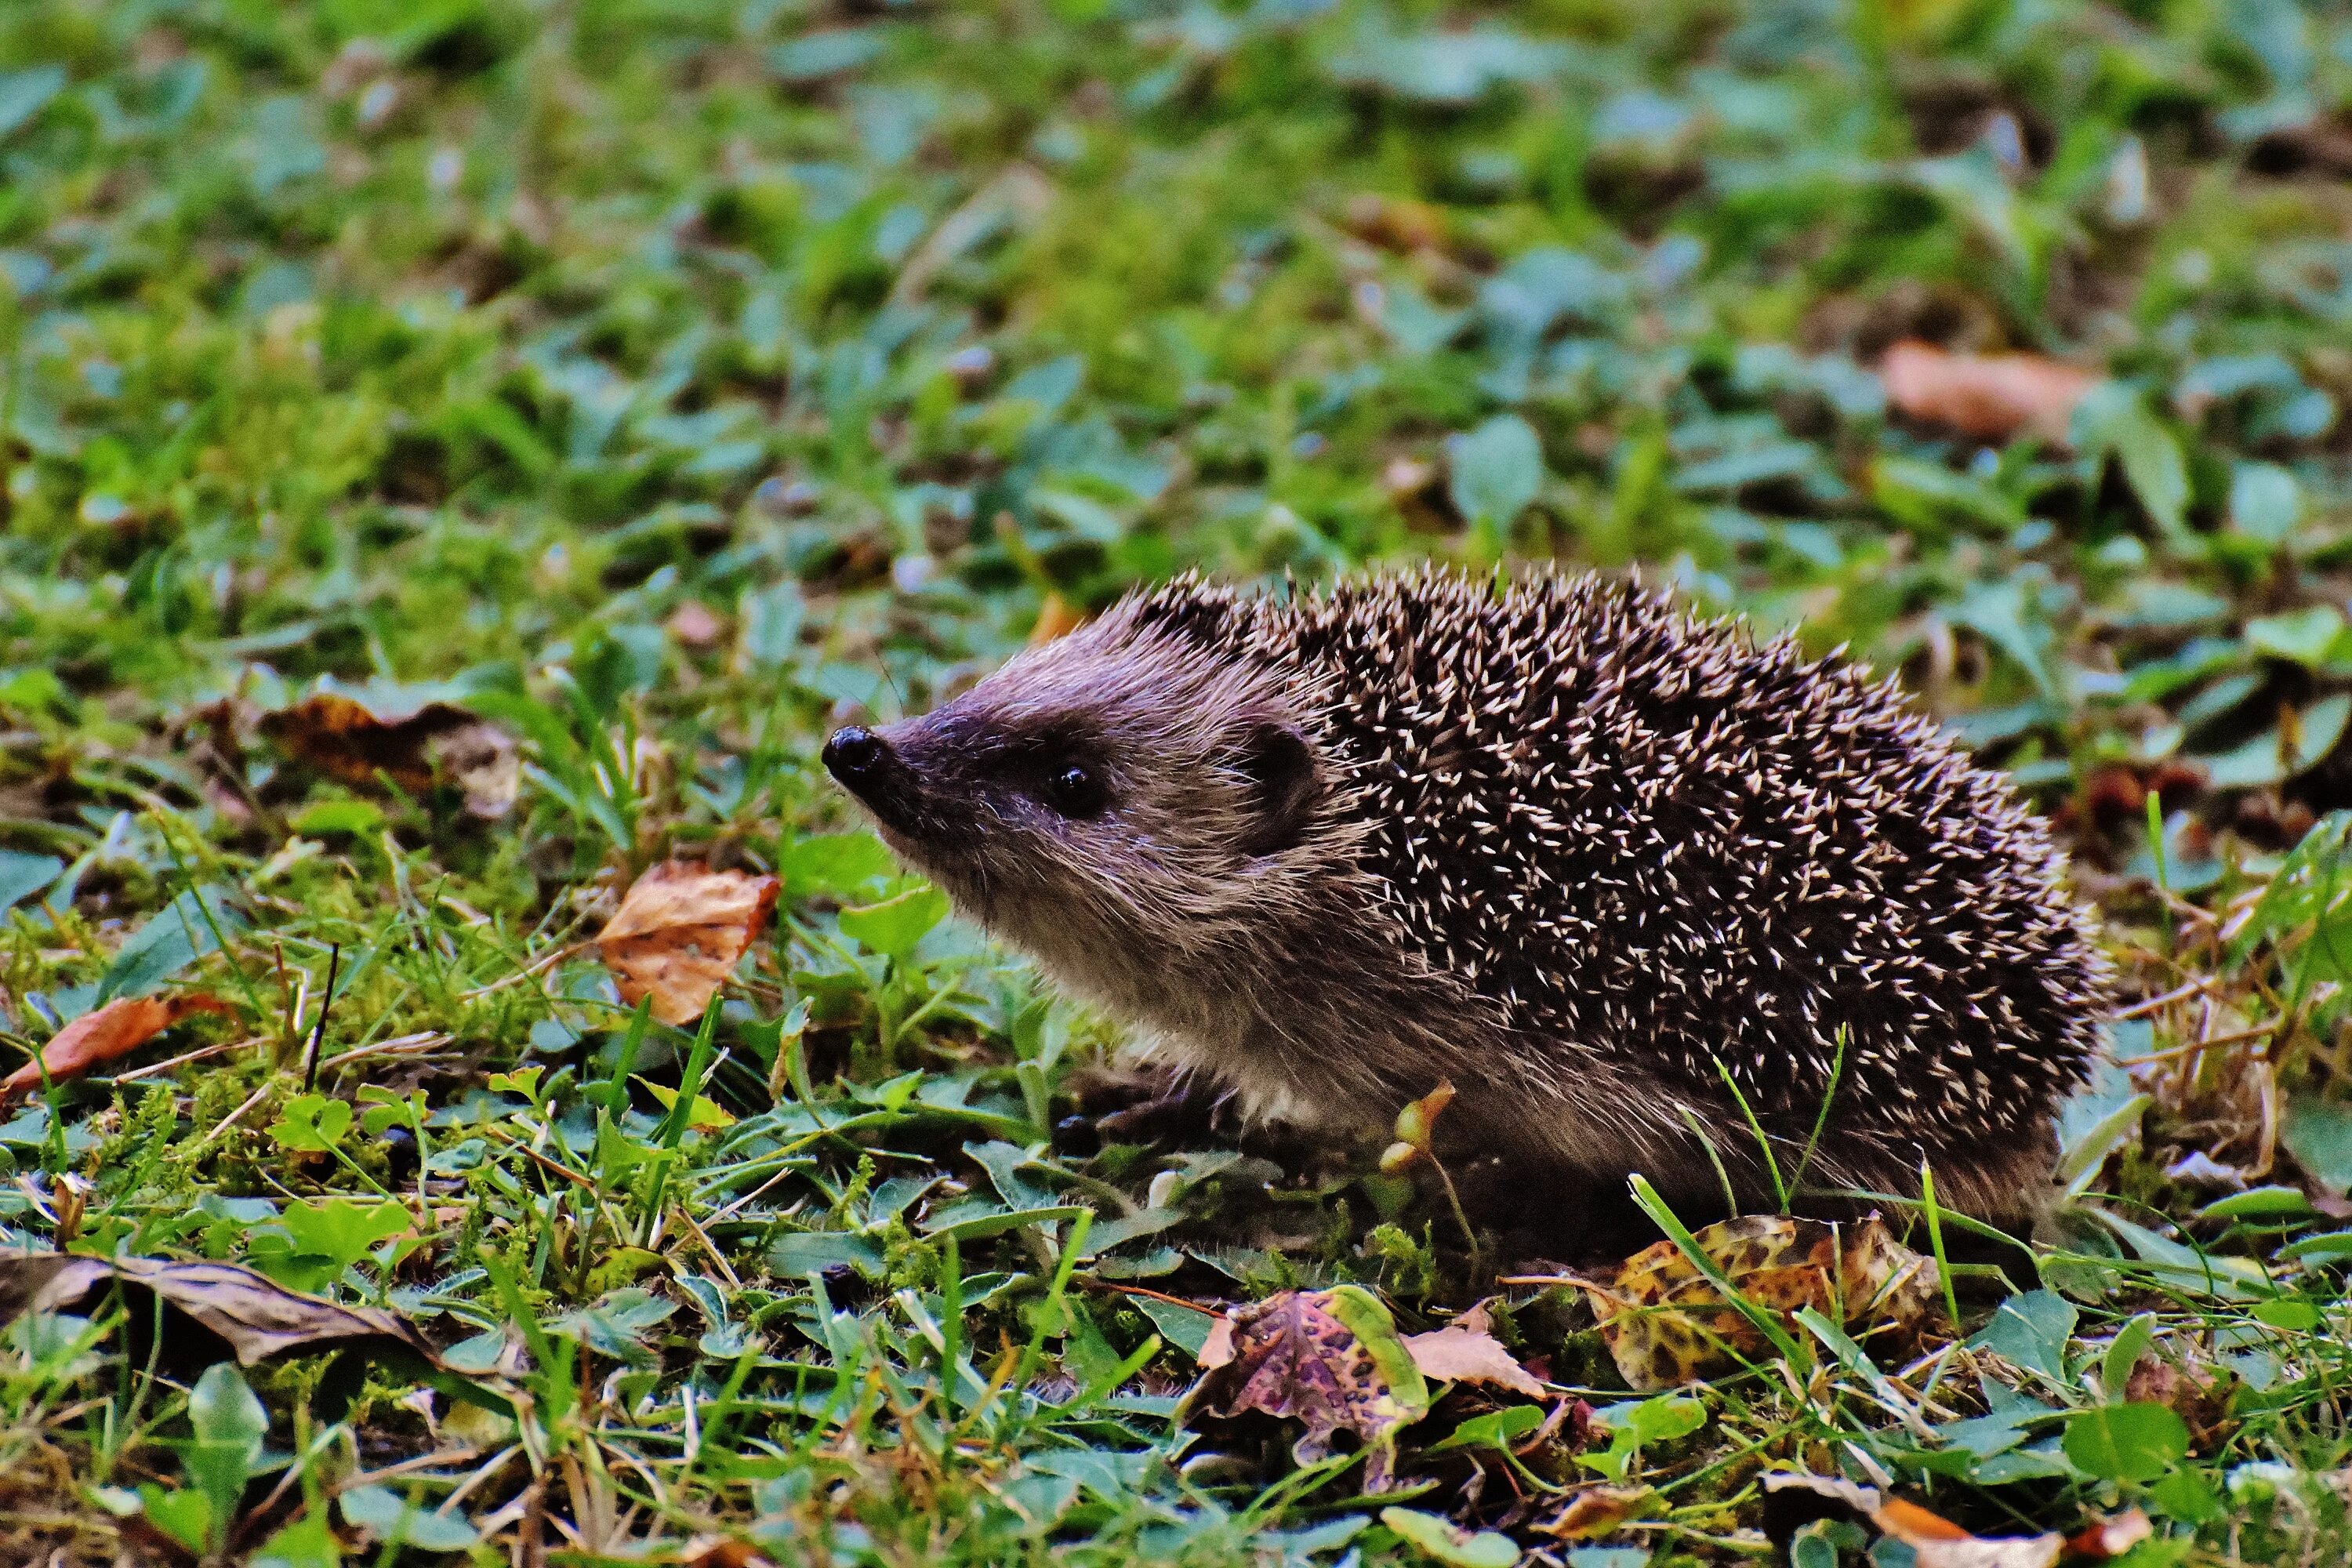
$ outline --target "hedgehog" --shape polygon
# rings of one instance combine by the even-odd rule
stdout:
[[[1428,567],[1306,592],[1246,593],[1188,577],[1131,595],[1078,630],[1028,650],[927,716],[834,732],[821,758],[899,857],[1059,985],[1134,1028],[1145,1052],[1220,1086],[1253,1115],[1338,1137],[1370,1133],[1442,1082],[1456,1090],[1444,1121],[1451,1145],[1501,1159],[1517,1183],[1649,1181],[1672,1198],[1758,1202],[1801,1173],[1812,1189],[1913,1195],[1927,1166],[1939,1201],[1993,1218],[2030,1215],[2048,1184],[2056,1105],[2084,1078],[2095,1052],[2105,969],[2044,827],[1899,692],[1836,656],[1809,661],[1790,635],[1765,643],[1635,584],[1548,572],[1512,584]]]

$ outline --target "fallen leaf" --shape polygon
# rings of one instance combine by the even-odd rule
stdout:
[[[149,1293],[224,1342],[241,1364],[250,1366],[289,1352],[352,1348],[415,1354],[436,1371],[443,1366],[436,1353],[406,1321],[381,1309],[347,1307],[289,1290],[251,1269],[227,1263],[175,1261],[126,1256],[107,1259],[78,1255],[47,1253],[0,1257],[0,1322],[29,1311],[61,1311],[80,1306],[112,1279]]]
[[[1549,1534],[1566,1540],[1585,1539],[1612,1532],[1653,1494],[1651,1489],[1592,1484],[1578,1489],[1559,1514],[1538,1527]]]
[[[1508,1536],[1496,1531],[1477,1531],[1459,1528],[1442,1517],[1419,1510],[1392,1507],[1381,1510],[1381,1521],[1402,1539],[1412,1543],[1420,1552],[1451,1568],[1513,1568],[1523,1553]]]
[[[1891,405],[1915,419],[1948,426],[1975,439],[2001,442],[2023,430],[2053,444],[2064,444],[2075,405],[2101,378],[2092,373],[2037,355],[2020,353],[1983,356],[1953,353],[1913,340],[1890,347],[1881,363],[1881,375]]]
[[[1777,1515],[1785,1531],[1811,1517],[1853,1517],[1910,1549],[1916,1568],[2052,1568],[2065,1543],[2055,1532],[2029,1537],[1979,1537],[1927,1509],[1900,1499],[1885,1498],[1875,1489],[1836,1479],[1778,1471],[1763,1477],[1769,1515]],[[1791,1509],[1792,1495],[1807,1506]]]
[[[78,1078],[93,1068],[130,1054],[173,1024],[193,1014],[226,1015],[232,1009],[214,995],[199,993],[166,998],[144,997],[117,999],[68,1023],[44,1046],[37,1061],[27,1061],[0,1081],[0,1102],[40,1087],[45,1066],[49,1081],[60,1082]]]
[[[604,962],[614,973],[622,1000],[632,1006],[651,994],[654,1016],[669,1025],[686,1025],[698,1019],[771,915],[782,885],[777,878],[734,871],[714,872],[689,862],[669,861],[652,868],[637,879],[595,942]]]
[[[1800,1308],[1811,1308],[1857,1331],[1857,1337],[1906,1342],[1915,1337],[1937,1305],[1937,1279],[1933,1261],[1896,1243],[1876,1215],[1850,1226],[1783,1216],[1743,1215],[1695,1232],[1699,1248],[1746,1300],[1790,1319]],[[1763,1351],[1767,1340],[1747,1315],[1727,1302],[1674,1242],[1664,1240],[1625,1260],[1612,1282],[1576,1280],[1591,1300],[1602,1336],[1630,1389],[1648,1393],[1703,1378]]]
[[[2137,1508],[2118,1515],[2098,1519],[2064,1541],[2064,1552],[2069,1558],[2091,1562],[2105,1562],[2120,1556],[2140,1542],[2150,1538],[2155,1531],[2147,1516]]]
[[[409,795],[421,794],[441,783],[461,790],[469,814],[491,820],[510,811],[520,789],[520,765],[516,745],[505,732],[457,706],[434,701],[399,717],[381,717],[360,701],[341,693],[320,692],[259,720],[259,731],[295,759],[352,787],[375,787],[383,777]]]
[[[1433,461],[1401,455],[1385,465],[1380,480],[1382,489],[1410,528],[1422,532],[1451,533],[1462,521],[1451,513],[1452,501],[1446,491],[1444,469]]]
[[[1874,1521],[1884,1531],[1914,1545],[1925,1542],[1948,1542],[1972,1540],[1967,1530],[1920,1506],[1899,1498],[1885,1498],[1879,1505]]]
[[[1528,1373],[1490,1332],[1483,1303],[1439,1330],[1406,1337],[1402,1343],[1423,1376],[1433,1381],[1478,1383],[1499,1386],[1537,1398],[1545,1396],[1544,1385]]]
[[[1342,1286],[1321,1291],[1286,1291],[1230,1312],[1212,1330],[1198,1359],[1208,1371],[1184,1397],[1181,1412],[1224,1418],[1250,1410],[1304,1422],[1307,1430],[1293,1447],[1298,1463],[1312,1464],[1330,1453],[1332,1436],[1342,1429],[1358,1435],[1369,1457],[1365,1489],[1384,1491],[1392,1480],[1395,1433],[1427,1413],[1430,1392],[1383,1304],[1361,1288]]]

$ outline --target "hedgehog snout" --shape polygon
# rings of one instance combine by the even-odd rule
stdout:
[[[831,775],[869,812],[902,854],[919,850],[929,857],[964,843],[972,829],[971,812],[952,777],[942,777],[926,752],[926,721],[908,721],[878,730],[854,725],[836,730],[823,747],[819,757]]]
[[[836,780],[855,790],[858,782],[869,776],[888,752],[881,738],[864,727],[853,725],[835,731],[822,749],[821,761]]]
[[[908,828],[918,792],[912,769],[886,735],[854,724],[835,731],[821,750],[820,760],[835,779],[886,825]]]

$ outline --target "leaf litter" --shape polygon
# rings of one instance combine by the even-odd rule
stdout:
[[[698,1018],[771,917],[781,889],[780,879],[735,871],[715,871],[674,860],[651,868],[633,884],[594,942],[614,976],[624,1003],[632,1006],[650,996],[654,1016],[664,1024],[681,1025]]]
[[[233,1015],[235,1009],[216,996],[204,993],[186,993],[165,997],[122,997],[105,1004],[66,1025],[41,1047],[35,1059],[23,1064],[0,1079],[0,1102],[39,1089],[44,1081],[65,1083],[142,1047],[164,1030],[191,1016]]]
[[[2100,378],[2092,373],[2034,354],[1979,355],[1951,353],[1922,342],[1906,341],[1890,347],[1879,367],[1890,405],[1913,418],[1949,426],[1975,439],[1999,443],[2022,433],[2053,446],[2068,443],[2074,411]]]
[[[111,1282],[153,1297],[220,1342],[241,1365],[251,1366],[286,1354],[345,1348],[399,1352],[441,1371],[440,1357],[404,1319],[380,1309],[347,1306],[291,1291],[250,1268],[229,1264],[122,1257],[106,1259],[80,1255],[51,1253],[0,1258],[0,1320],[11,1321],[27,1312],[57,1312],[86,1305]]]
[[[299,762],[356,788],[377,788],[386,780],[414,796],[444,783],[458,789],[468,814],[494,821],[511,811],[520,785],[520,752],[511,736],[457,705],[431,701],[393,717],[383,716],[352,696],[331,691],[316,693],[289,707],[262,716],[259,731]]]
[[[1198,1415],[1227,1418],[1247,1411],[1301,1421],[1305,1429],[1293,1447],[1300,1464],[1312,1464],[1330,1454],[1333,1436],[1345,1430],[1360,1439],[1369,1456],[1363,1488],[1370,1493],[1388,1489],[1393,1483],[1397,1431],[1425,1415],[1432,1397],[1421,1370],[1379,1298],[1357,1287],[1342,1286],[1321,1291],[1287,1291],[1226,1313],[1212,1328],[1197,1359],[1204,1373],[1185,1396],[1185,1408]]]
[[[1692,1234],[1699,1255],[1747,1305],[1792,1325],[1797,1311],[1811,1309],[1858,1334],[1864,1344],[1911,1345],[1936,1319],[1941,1300],[1935,1262],[1896,1242],[1882,1219],[1873,1215],[1852,1226],[1778,1215],[1748,1215],[1711,1225]],[[1658,1242],[1624,1261],[1609,1279],[1572,1279],[1591,1300],[1604,1342],[1627,1387],[1654,1392],[1719,1374],[1768,1352],[1770,1344],[1752,1312],[1727,1299],[1712,1277],[1677,1241]]]

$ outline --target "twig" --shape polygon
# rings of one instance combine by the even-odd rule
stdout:
[[[463,994],[458,1000],[470,1002],[541,974],[556,964],[591,945],[591,940],[583,940],[563,944],[505,976]]]
[[[436,1511],[445,1515],[452,1514],[467,1496],[500,1472],[509,1458],[522,1450],[519,1443],[502,1448],[488,1461],[476,1468],[472,1475],[454,1488]]]
[[[2282,1021],[2269,1023],[2226,1035],[2192,1040],[2157,1051],[2135,1057],[2117,1059],[2116,1065],[2124,1067],[2140,1066],[2240,1044],[2273,1036],[2282,1031]]]
[[[257,1089],[242,1103],[230,1112],[190,1149],[192,1154],[201,1150],[226,1131],[268,1095],[271,1086],[266,1083]]]
[[[594,1181],[507,1135],[497,1128],[485,1126],[479,1130],[483,1136],[524,1156],[544,1170],[601,1197],[601,1190]]]
[[[362,1059],[376,1057],[425,1054],[452,1041],[455,1037],[446,1032],[422,1031],[353,1048],[318,1063],[319,1070],[325,1071]]]
[[[680,1222],[698,1243],[730,1289],[741,1289],[740,1282],[730,1265],[703,1228],[686,1209],[683,1203],[672,1205],[673,1211]]]
[[[247,1039],[203,1047],[179,1056],[114,1075],[109,1081],[117,1084],[161,1075],[177,1068],[248,1047],[264,1043],[268,1037],[255,1037]]]
[[[518,1528],[512,1560],[516,1568],[544,1568],[546,1561],[545,1527],[547,1521],[545,1500],[546,1482],[543,1477],[533,1480],[525,1495],[523,1510]]]
[[[1206,1307],[1180,1297],[1143,1288],[1108,1280],[1089,1273],[1073,1275],[1073,1281],[1096,1288],[1153,1300],[1213,1317],[1223,1315],[1226,1309]]]
[[[340,943],[333,943],[330,950],[330,962],[325,990],[320,1011],[305,1049],[304,1094],[314,1093],[319,1068],[318,1055],[333,1003],[340,960]]]
[[[750,1192],[737,1198],[712,1215],[708,1223],[714,1226],[729,1219],[740,1210],[802,1171],[803,1167],[797,1165],[786,1165]]]
[[[2110,1016],[2113,1021],[2125,1021],[2146,1016],[2174,1004],[2189,999],[2219,984],[2220,977],[2208,974],[2173,991],[2139,1002],[2113,1013]]]
[[[364,1471],[348,1478],[336,1489],[340,1492],[363,1486],[379,1484],[394,1478],[446,1465],[452,1466],[468,1463],[481,1457],[486,1450],[478,1446],[459,1449],[443,1450],[417,1456],[373,1470]]]

